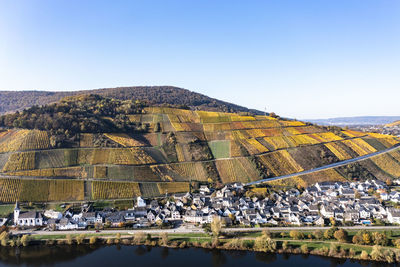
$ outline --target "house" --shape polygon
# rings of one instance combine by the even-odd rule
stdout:
[[[89,225],[94,225],[96,222],[96,212],[86,212],[82,213],[82,217],[81,215],[82,220],[87,221],[85,222]]]
[[[324,205],[323,205],[321,209],[321,213],[325,218],[329,218],[334,217],[334,211],[330,206]]]
[[[75,230],[79,228],[79,227],[78,223],[70,219],[66,218],[62,218],[56,226],[58,230]]]
[[[320,226],[324,226],[325,222],[324,218],[320,216],[314,221],[314,224]]]
[[[14,225],[30,227],[43,226],[43,218],[41,213],[36,211],[21,212],[18,202],[17,201],[14,210]]]
[[[201,194],[205,195],[210,193],[211,192],[209,188],[207,188],[209,187],[205,185],[201,185],[199,190]]]
[[[360,216],[358,211],[354,209],[346,209],[344,213],[344,221],[348,222],[352,222],[357,223],[359,220]]]
[[[144,199],[143,199],[139,196],[138,198],[137,196],[136,207],[141,208],[146,207],[146,203]]]
[[[387,216],[388,221],[392,224],[400,224],[400,210],[398,209],[388,209]]]
[[[60,220],[63,217],[61,212],[57,212],[53,210],[47,210],[44,212],[44,216],[48,218]]]

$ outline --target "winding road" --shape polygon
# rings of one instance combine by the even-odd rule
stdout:
[[[292,178],[296,176],[304,175],[329,169],[346,165],[352,163],[362,161],[379,155],[400,149],[400,145],[396,145],[396,146],[369,154],[362,156],[338,162],[313,169],[301,172],[285,175],[276,177],[268,178],[251,182],[246,184],[246,186],[249,186],[258,184],[270,181],[280,180],[283,179]]]

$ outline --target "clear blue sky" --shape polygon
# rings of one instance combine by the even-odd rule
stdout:
[[[300,119],[363,115],[400,115],[399,105],[400,91],[400,0],[375,0],[287,1],[283,0],[237,1],[232,0],[128,1],[50,0],[46,1],[26,0],[0,0],[0,90],[72,90],[137,85],[174,85],[249,107],[276,112],[281,115]]]

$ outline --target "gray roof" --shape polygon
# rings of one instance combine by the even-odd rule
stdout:
[[[26,212],[20,213],[18,218],[21,219],[33,219],[42,218],[42,217],[41,213],[40,213],[36,211],[30,211]]]

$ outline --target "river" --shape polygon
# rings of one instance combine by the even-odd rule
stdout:
[[[133,266],[194,267],[200,266],[203,267],[221,267],[225,266],[234,267],[240,267],[249,266],[253,267],[264,266],[294,266],[298,267],[313,266],[393,266],[380,263],[363,262],[341,259],[337,259],[308,255],[298,255],[276,254],[259,253],[242,251],[232,251],[210,250],[197,248],[179,249],[174,249],[158,247],[132,246],[53,246],[49,247],[39,246],[32,246],[19,248],[0,247],[0,266],[64,266],[85,267],[94,266],[98,267],[103,266]]]

